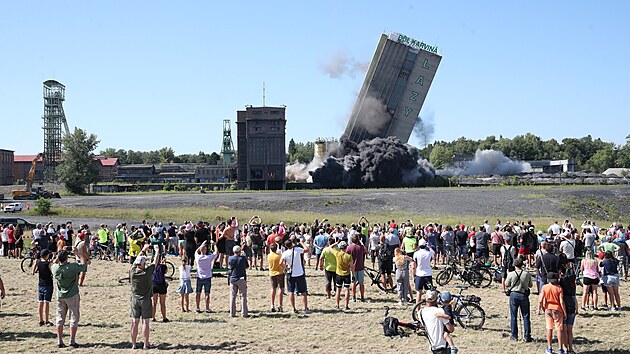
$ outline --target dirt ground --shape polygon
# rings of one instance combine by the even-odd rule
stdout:
[[[267,272],[253,270],[248,273],[248,297],[251,318],[229,317],[228,309],[229,293],[226,278],[213,278],[211,308],[215,311],[210,314],[182,313],[179,306],[179,295],[175,293],[177,280],[170,283],[167,301],[167,315],[171,323],[151,322],[151,342],[154,347],[152,351],[187,352],[210,350],[235,351],[249,353],[330,353],[334,352],[355,353],[427,353],[427,339],[414,335],[399,339],[390,339],[382,336],[382,328],[378,321],[382,318],[384,305],[392,307],[391,315],[403,321],[411,321],[411,307],[399,308],[395,295],[381,294],[375,286],[366,285],[367,303],[350,303],[351,311],[335,311],[334,300],[324,300],[324,275],[307,266],[307,280],[310,294],[309,305],[314,313],[308,315],[287,313],[289,301],[285,297],[285,314],[271,313],[269,309]],[[130,285],[119,285],[116,279],[126,273],[127,265],[106,261],[95,261],[89,270],[85,286],[81,288],[81,318],[77,338],[82,348],[59,350],[81,353],[108,353],[129,349],[129,309]],[[0,270],[7,292],[0,309],[0,352],[44,352],[57,350],[54,327],[39,327],[37,316],[37,276],[22,273],[17,260],[0,259]],[[509,353],[542,353],[545,349],[543,317],[532,312],[532,335],[537,340],[533,343],[516,343],[509,340],[508,299],[499,290],[499,284],[494,284],[488,289],[469,289],[464,293],[479,295],[487,317],[483,331],[456,329],[454,339],[461,353],[489,353],[497,350]],[[627,319],[630,309],[627,305],[629,291],[626,282],[622,282],[621,293],[623,309],[619,312],[592,311],[578,316],[574,330],[576,351],[580,353],[628,353]],[[456,291],[455,280],[441,290]],[[55,304],[53,300],[50,312],[55,314]],[[531,294],[532,304],[537,297]]]

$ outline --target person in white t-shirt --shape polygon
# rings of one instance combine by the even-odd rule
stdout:
[[[427,246],[427,242],[422,238],[418,243],[419,249],[414,253],[413,258],[415,266],[415,275],[414,280],[416,292],[416,305],[420,302],[421,297],[424,290],[428,290],[432,288],[432,273],[431,262],[435,257],[434,252]]]
[[[195,252],[195,262],[197,266],[197,279],[195,293],[196,291],[196,312],[201,314],[200,303],[202,290],[205,294],[205,312],[210,314],[210,300],[212,273],[214,262],[218,256],[218,247],[215,247],[215,252],[211,254],[207,254],[207,241],[204,241]]]
[[[304,268],[302,263],[304,250],[307,245],[296,243],[296,244],[291,240],[287,240],[285,243],[286,251],[283,252],[281,256],[281,263],[287,271],[287,288],[289,292],[289,299],[293,309],[293,313],[297,314],[298,312],[295,306],[295,294],[301,294],[303,301],[303,311],[306,315],[311,312],[308,307],[308,297],[307,286]]]
[[[569,261],[574,262],[575,262],[575,239],[573,239],[573,235],[570,233],[561,239],[563,239],[563,240],[560,244],[559,248],[560,252],[564,253]]]
[[[555,221],[554,224],[550,225],[547,231],[550,236],[553,237],[559,235],[561,232],[561,228],[557,221]]]
[[[449,333],[454,332],[454,327],[446,317],[443,309],[437,307],[438,295],[437,291],[431,290],[426,292],[426,305],[421,311],[421,317],[426,329],[426,333],[429,340],[430,348],[431,352],[437,354],[447,354],[448,345],[444,337],[445,330]],[[454,353],[451,349],[450,353]]]

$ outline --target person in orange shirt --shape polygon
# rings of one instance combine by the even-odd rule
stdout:
[[[558,273],[550,272],[547,275],[548,283],[543,286],[539,298],[539,307],[543,308],[545,312],[546,324],[546,335],[548,346],[546,353],[553,353],[552,344],[553,330],[556,329],[557,333],[559,346],[558,354],[566,354],[562,346],[563,340],[563,321],[566,317],[566,308],[563,299],[563,294],[562,289],[559,283]]]

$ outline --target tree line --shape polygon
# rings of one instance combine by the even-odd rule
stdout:
[[[455,156],[473,156],[477,150],[490,149],[500,151],[511,159],[524,161],[574,159],[578,170],[589,170],[593,172],[600,173],[609,168],[630,168],[630,133],[626,138],[626,143],[622,145],[604,141],[599,138],[593,139],[590,135],[580,138],[564,138],[560,142],[555,139],[543,140],[534,134],[529,133],[512,138],[496,137],[492,135],[480,140],[469,139],[462,137],[450,142],[442,141],[437,141],[419,150],[421,155],[429,158],[430,161],[438,170],[453,162]]]
[[[221,159],[221,156],[215,152],[208,154],[202,151],[197,154],[186,154],[176,155],[173,149],[169,147],[164,147],[158,150],[144,151],[139,151],[119,149],[110,148],[100,151],[99,155],[110,158],[118,158],[120,164],[148,164],[171,163],[193,163],[214,165],[218,164]]]

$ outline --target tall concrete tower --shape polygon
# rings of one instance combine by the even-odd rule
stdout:
[[[436,46],[431,46],[407,36],[395,32],[389,35],[383,34],[380,39],[363,84],[356,101],[346,129],[343,136],[357,143],[363,140],[379,137],[397,136],[403,143],[408,141],[436,72],[441,59]]]
[[[54,182],[57,180],[56,167],[61,159],[62,143],[62,126],[65,130],[65,134],[69,134],[69,130],[63,107],[63,103],[65,99],[65,86],[57,81],[53,80],[46,80],[43,85],[44,113],[42,117],[43,121],[44,139],[44,178],[46,182]]]

